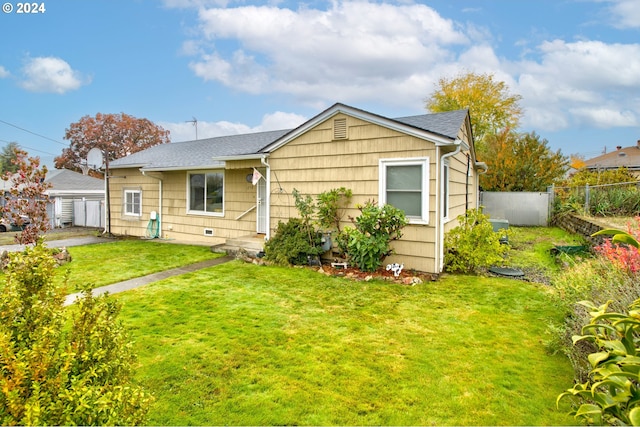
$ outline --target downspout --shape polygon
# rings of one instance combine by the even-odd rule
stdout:
[[[441,199],[444,192],[444,187],[446,184],[442,178],[444,174],[444,168],[445,160],[460,153],[462,141],[460,139],[456,139],[453,144],[456,146],[455,150],[449,153],[443,154],[440,158],[439,178],[440,184],[437,207],[439,208],[436,216],[437,220],[437,229],[438,239],[436,239],[437,249],[436,270],[439,274],[443,270],[444,258],[444,212],[442,212],[442,204]]]
[[[159,184],[159,194],[158,219],[157,217],[158,225],[158,235],[161,239],[162,235],[162,218],[163,212],[162,214],[163,188],[163,178],[151,175],[147,175],[144,170],[140,169],[143,176],[147,176],[154,179],[158,180]]]
[[[486,163],[482,162],[475,162],[475,166],[478,171],[475,178],[476,180],[476,188],[478,188],[478,190],[476,196],[476,208],[480,208],[480,198],[479,183],[480,175],[487,173],[488,169],[488,167]]]
[[[265,222],[266,220],[266,232],[265,237],[267,241],[270,237],[270,221],[271,203],[270,199],[271,189],[270,166],[266,159],[267,156],[261,156],[261,164],[266,167],[265,180],[266,178],[266,217]]]

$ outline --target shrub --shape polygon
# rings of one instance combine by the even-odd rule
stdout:
[[[560,339],[562,343],[560,350],[568,356],[574,368],[576,381],[583,382],[587,380],[590,369],[587,356],[597,350],[591,342],[583,340],[574,344],[572,340],[573,336],[581,334],[581,328],[589,322],[591,317],[587,309],[577,301],[587,300],[598,306],[609,302],[609,307],[615,311],[623,311],[640,297],[640,282],[638,272],[634,272],[624,264],[627,258],[619,258],[616,253],[605,250],[597,250],[595,257],[573,265],[553,279],[552,283],[555,287],[559,305],[564,307],[566,314],[563,326],[559,328],[561,334]],[[629,229],[632,234],[622,232],[618,230],[604,230],[595,234],[606,235],[614,235],[613,242],[605,243],[606,247],[624,248],[615,242],[628,243],[627,249],[636,249],[632,246],[638,242],[634,237],[639,231]]]
[[[558,396],[558,402],[566,397],[575,398],[581,405],[570,413],[590,424],[625,425],[640,425],[640,382],[639,378],[640,366],[640,300],[636,300],[631,306],[628,313],[608,312],[608,303],[598,306],[588,302],[581,302],[590,312],[591,320],[582,330],[582,335],[573,336],[574,343],[585,341],[593,342],[598,351],[589,355],[588,359],[592,369],[588,381],[577,384]]]
[[[324,230],[329,230],[334,229],[340,232],[340,223],[344,214],[345,207],[348,205],[352,196],[352,191],[341,186],[340,188],[334,189],[321,193],[317,197],[317,214],[319,226]]]
[[[500,239],[508,234],[507,230],[501,230],[495,233],[487,215],[482,214],[482,209],[472,209],[457,218],[459,225],[445,234],[444,249],[444,256],[445,270],[449,272],[466,273],[473,273],[497,263],[502,263],[505,255],[509,252],[509,245],[501,244]]]
[[[321,244],[321,235],[315,231],[312,225],[299,218],[293,218],[285,222],[280,221],[275,231],[275,235],[268,240],[265,245],[265,259],[281,265],[305,265],[309,262],[309,257],[315,257],[322,253]]]
[[[635,218],[636,223],[634,228],[629,222],[626,233],[620,230],[603,230],[593,235],[613,235],[613,239],[608,239],[602,244],[595,248],[597,252],[602,255],[618,268],[625,270],[631,273],[636,273],[640,271],[640,254],[638,241],[640,240],[640,217]]]
[[[7,272],[7,281],[0,294],[0,421],[5,425],[130,425],[143,423],[152,400],[150,396],[133,383],[135,356],[128,335],[117,318],[119,307],[116,302],[105,296],[94,298],[88,289],[72,311],[64,308],[65,289],[53,284],[55,261],[40,240],[34,247],[28,247],[24,253],[11,254]]]
[[[371,272],[376,270],[382,265],[384,258],[392,253],[391,242],[402,237],[402,230],[408,222],[403,211],[390,205],[378,206],[373,201],[369,201],[364,205],[357,206],[361,213],[358,217],[351,220],[355,227],[345,227],[338,236],[337,241],[339,247],[351,262],[355,264],[360,270]]]

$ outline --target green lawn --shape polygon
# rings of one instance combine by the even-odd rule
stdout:
[[[69,247],[68,250],[72,257],[72,262],[61,266],[57,279],[61,280],[65,272],[69,272],[68,292],[77,292],[83,284],[91,284],[94,288],[154,273],[221,256],[211,252],[209,247],[205,246],[182,245],[144,240],[118,240],[110,242],[81,246]]]
[[[545,353],[543,342],[548,322],[560,320],[561,312],[550,303],[547,286],[506,279],[465,276],[447,276],[439,281],[411,287],[381,282],[357,282],[325,276],[310,270],[260,266],[233,262],[159,282],[115,296],[124,303],[122,318],[133,334],[140,364],[138,378],[157,398],[148,422],[152,425],[399,425],[574,425],[576,420],[565,415],[567,408],[555,409],[555,397],[572,383],[572,370],[567,359]]]

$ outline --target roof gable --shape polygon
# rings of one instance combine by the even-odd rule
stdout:
[[[320,123],[329,119],[341,113],[347,115],[423,139],[429,140],[437,145],[450,145],[455,141],[462,126],[468,115],[468,110],[458,110],[450,112],[429,114],[392,119],[342,104],[338,103],[322,112],[262,150],[265,153],[270,153],[306,132]]]

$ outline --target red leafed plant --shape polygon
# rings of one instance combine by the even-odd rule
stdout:
[[[628,244],[634,240],[640,242],[640,216],[635,218],[635,224],[630,222],[627,226],[627,232],[618,234],[628,236],[630,239],[608,239],[602,244],[596,247],[595,250],[619,268],[626,270],[632,273],[636,273],[640,272],[640,250],[635,244]],[[595,234],[613,234],[611,233],[606,233],[607,229],[605,232]]]
[[[47,231],[50,227],[47,212],[47,204],[49,199],[45,191],[51,186],[44,181],[47,173],[46,165],[40,168],[40,159],[29,157],[27,152],[21,149],[15,149],[16,157],[13,161],[18,167],[17,172],[7,172],[0,178],[11,183],[11,188],[8,195],[5,195],[5,204],[0,210],[4,219],[23,230],[15,236],[16,242],[20,244],[35,244],[39,236]]]

